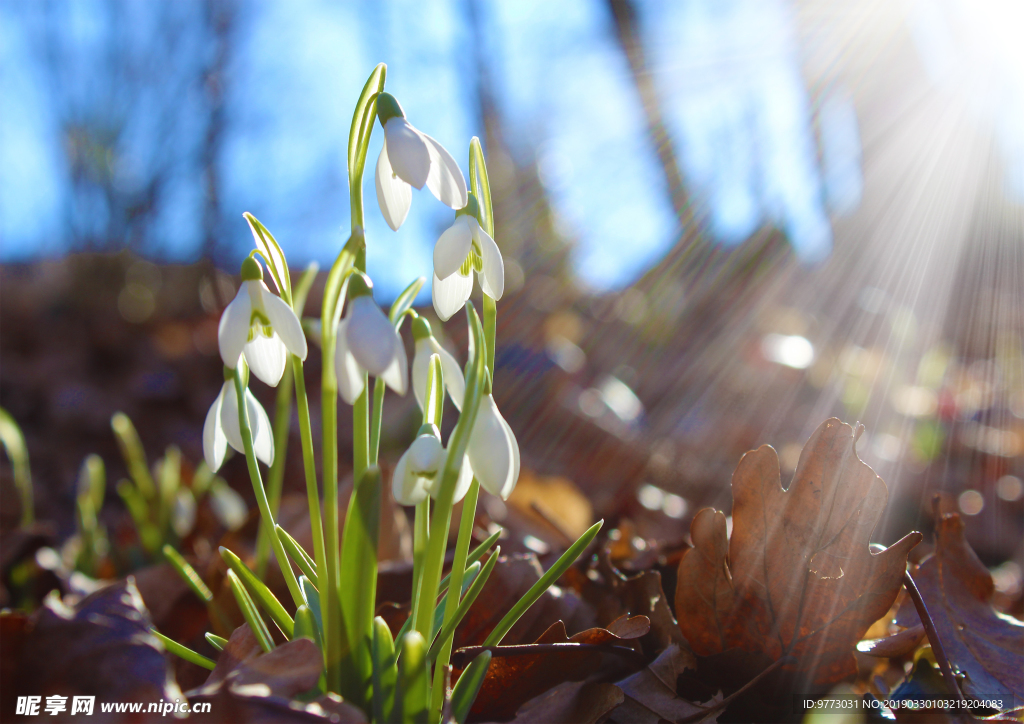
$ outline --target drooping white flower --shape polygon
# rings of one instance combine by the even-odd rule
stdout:
[[[278,296],[270,292],[263,280],[262,268],[256,260],[250,257],[242,263],[242,284],[235,298],[224,311],[220,320],[218,335],[220,354],[225,365],[234,370],[243,354],[249,367],[256,376],[268,385],[276,386],[281,379],[289,352],[305,360],[308,349],[300,322],[291,307]]]
[[[495,300],[502,298],[504,284],[504,269],[502,256],[495,242],[481,227],[478,220],[479,206],[474,196],[470,195],[467,207],[456,212],[455,222],[439,238],[433,251],[434,273],[432,288],[432,297],[435,311],[442,320],[446,321],[464,306],[472,291],[473,283],[473,271],[477,272],[483,292]]]
[[[431,355],[437,353],[440,358],[443,379],[449,395],[457,409],[461,411],[465,390],[465,381],[463,372],[455,358],[433,337],[429,322],[422,317],[418,317],[413,321],[412,328],[414,343],[414,354],[412,366],[413,391],[420,408],[424,409],[426,402],[427,386]]]
[[[385,219],[391,228],[397,231],[407,217],[411,202],[411,186],[421,190],[425,184],[437,199],[455,210],[466,206],[468,196],[465,178],[453,157],[435,140],[412,126],[407,120],[397,100],[386,92],[377,97],[377,115],[385,133],[385,140],[376,167],[376,187],[378,203]]]
[[[491,394],[485,394],[481,400],[480,405],[467,448],[467,454],[475,476],[482,486],[491,493],[505,499],[510,496],[518,480],[520,469],[520,455],[518,443],[510,427],[501,415]]]
[[[339,323],[336,331],[335,366],[339,394],[351,406],[364,390],[364,372],[381,379],[400,395],[404,395],[407,389],[408,363],[404,346],[397,331],[372,298],[372,284],[363,274],[354,274],[348,282],[348,310],[346,315]]]
[[[428,495],[437,498],[439,494],[447,456],[447,452],[441,444],[436,427],[429,425],[421,428],[421,432],[399,460],[393,475],[392,486],[395,499],[402,505],[415,505],[425,500]],[[473,478],[473,472],[468,459],[464,457],[455,488],[453,502],[459,502],[467,493]]]
[[[237,397],[233,381],[227,380],[211,406],[205,420],[203,432],[203,442],[204,458],[212,471],[216,472],[223,463],[229,445],[238,452],[245,453],[240,424]],[[257,458],[268,466],[272,465],[274,457],[274,445],[271,424],[266,412],[250,391],[246,389],[245,396],[249,423],[252,434],[254,451]]]

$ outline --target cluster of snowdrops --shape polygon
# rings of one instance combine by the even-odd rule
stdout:
[[[407,120],[398,100],[384,91],[386,68],[382,63],[371,74],[356,105],[347,148],[352,231],[328,274],[320,319],[304,326],[300,320],[313,269],[294,288],[284,253],[272,234],[252,214],[246,214],[256,247],[241,265],[241,289],[220,317],[219,340],[225,383],[206,417],[203,435],[205,459],[214,472],[223,464],[229,447],[245,455],[261,518],[261,534],[279,563],[294,605],[286,607],[237,555],[222,548],[230,586],[249,627],[265,651],[274,647],[271,625],[289,640],[304,636],[316,641],[325,660],[319,687],[361,707],[373,721],[440,721],[443,710],[463,722],[485,677],[492,653],[485,650],[452,683],[450,662],[453,634],[486,582],[497,560],[499,531],[470,551],[479,487],[507,499],[519,478],[520,456],[516,438],[492,399],[496,308],[504,287],[503,259],[493,237],[493,214],[486,166],[479,140],[469,143],[469,184],[450,152]],[[432,295],[436,315],[445,322],[465,307],[470,332],[465,368],[435,339],[430,323],[411,308],[426,279],[416,279],[395,301],[386,315],[374,301],[372,281],[365,274],[362,180],[369,140],[377,120],[384,131],[384,144],[376,165],[376,196],[387,225],[397,231],[409,213],[413,189],[427,188],[456,215],[434,247]],[[410,386],[422,411],[422,426],[395,468],[391,482],[394,497],[403,505],[415,506],[412,599],[409,618],[395,636],[375,611],[381,475],[377,462],[385,387],[405,395]],[[273,465],[276,433],[266,412],[248,389],[250,374],[272,387],[290,379],[294,385],[314,551],[308,553],[276,523],[259,464]],[[598,522],[558,559],[491,632],[483,646],[496,646],[515,622],[578,557],[601,528]],[[322,347],[322,464],[318,481],[303,365],[308,353],[307,336]],[[353,409],[353,486],[343,527],[338,517],[338,397]],[[441,578],[454,503],[463,502],[451,571]],[[167,557],[200,596],[213,600],[197,573],[172,549]],[[170,651],[209,669],[215,662],[161,635]],[[440,433],[446,395],[460,415],[445,445]],[[410,367],[400,333],[405,319],[410,317],[415,353]],[[476,277],[482,292],[482,316],[469,300]],[[206,640],[221,650],[228,642],[210,633]],[[263,281],[265,265],[275,291]]]

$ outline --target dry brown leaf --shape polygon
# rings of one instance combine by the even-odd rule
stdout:
[[[624,701],[624,693],[614,684],[587,682],[565,682],[525,703],[510,724],[535,724],[539,722],[557,722],[561,724],[594,724],[609,712]]]
[[[511,719],[523,704],[565,681],[582,681],[600,669],[603,662],[601,653],[591,648],[553,651],[549,650],[527,655],[495,656],[492,660],[480,691],[472,707],[473,718],[501,720]],[[646,635],[650,628],[650,622],[644,615],[629,618],[623,617],[611,623],[608,628],[591,628],[568,637],[563,621],[556,621],[537,639],[536,644],[561,644],[614,645],[628,647],[631,641]]]
[[[914,652],[925,639],[925,631],[923,625],[918,624],[890,636],[862,641],[856,646],[859,652],[872,656],[882,658],[898,658],[908,656]]]
[[[658,724],[664,720],[672,722],[691,716],[721,701],[721,695],[717,694],[709,701],[699,705],[677,696],[677,682],[681,673],[692,666],[692,654],[673,644],[664,650],[649,666],[616,684],[622,691],[625,697],[624,702],[612,712],[607,721],[611,723],[628,724]],[[712,715],[705,722],[713,722],[717,719]]]
[[[777,452],[767,445],[744,455],[733,476],[733,530],[730,542],[724,514],[707,508],[697,513],[690,527],[694,548],[685,553],[680,563],[675,605],[681,628],[696,654],[706,656],[734,648],[768,654],[773,661],[791,655],[798,661],[790,669],[808,673],[815,684],[831,684],[857,672],[852,649],[870,625],[889,610],[900,588],[909,550],[921,540],[920,533],[911,533],[886,550],[873,555],[869,549],[870,535],[885,509],[888,495],[884,482],[856,456],[855,443],[863,427],[855,429],[833,418],[820,425],[803,449],[791,486],[782,489]]]
[[[968,699],[1002,700],[1004,710],[1024,705],[1024,623],[995,611],[991,603],[994,592],[994,583],[988,570],[978,558],[964,537],[964,526],[958,514],[942,515],[937,522],[935,552],[923,561],[913,576],[924,600],[950,662],[966,675],[961,685]],[[917,625],[921,622],[912,601],[908,600],[899,609],[896,622],[907,627]]]

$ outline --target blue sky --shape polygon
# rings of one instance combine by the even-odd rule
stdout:
[[[475,81],[464,3],[446,0],[339,3],[324,0],[247,2],[245,28],[230,68],[229,117],[221,163],[226,217],[239,220],[229,240],[241,258],[250,242],[240,213],[251,210],[281,239],[294,266],[312,259],[328,264],[343,241],[349,223],[344,158],[352,106],[369,71],[379,59],[389,64],[388,89],[400,99],[410,120],[445,145],[465,169],[469,137],[483,134],[472,92]],[[860,171],[856,116],[842,89],[828,96],[821,140],[812,131],[811,102],[802,81],[791,8],[781,0],[640,2],[643,35],[692,195],[710,209],[710,231],[722,244],[738,244],[766,220],[783,228],[798,254],[813,263],[831,249],[830,213],[851,210],[859,201]],[[483,46],[512,152],[521,160],[537,162],[561,225],[576,241],[574,264],[582,283],[599,290],[627,285],[675,243],[676,227],[626,65],[616,44],[604,5],[590,0],[519,0],[479,4]],[[0,259],[15,260],[63,253],[60,219],[69,202],[59,122],[15,5],[0,2],[0,94],[7,100],[0,131]],[[454,215],[425,192],[415,193],[409,221],[396,233],[386,227],[376,207],[372,170],[382,139],[376,128],[365,178],[369,269],[384,297],[402,288],[412,277],[429,274],[432,244]],[[199,251],[202,190],[196,179],[186,175],[173,187],[171,212],[157,222],[156,256],[191,261]],[[102,83],[101,51],[113,40],[101,21],[100,0],[80,0],[64,32],[86,83]],[[140,129],[127,156],[146,161],[146,133]],[[143,16],[149,3],[134,5]],[[187,98],[181,118],[188,123]]]

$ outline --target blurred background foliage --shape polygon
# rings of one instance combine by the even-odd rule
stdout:
[[[464,164],[468,137],[482,137],[494,184],[498,243],[505,255],[507,292],[500,304],[496,393],[519,438],[528,468],[572,481],[599,514],[630,515],[683,537],[687,520],[701,505],[729,506],[728,478],[741,453],[767,441],[779,451],[785,479],[795,468],[803,440],[829,414],[866,424],[859,453],[888,482],[893,500],[880,540],[926,526],[932,493],[966,515],[973,546],[1002,572],[1001,590],[1020,596],[1024,501],[1024,216],[1024,53],[1019,42],[1024,12],[1015,2],[951,0],[889,3],[872,0],[560,0],[556,2],[467,0],[361,3],[210,0],[190,2],[0,0],[0,258],[3,262],[0,397],[25,430],[37,477],[49,491],[42,512],[69,529],[79,464],[93,450],[118,465],[108,420],[115,410],[128,411],[148,448],[182,447],[185,468],[201,458],[202,417],[220,385],[215,323],[251,240],[240,214],[252,210],[282,241],[293,268],[334,259],[348,225],[344,154],[352,104],[374,62],[389,63],[388,85],[415,124],[441,141]],[[452,212],[424,199],[397,234],[376,214],[372,174],[367,174],[368,265],[382,303],[430,267],[433,244]],[[388,443],[396,453],[415,430],[408,399],[385,409]],[[287,477],[299,490],[302,477],[294,454]],[[224,468],[231,483],[245,468],[236,460]],[[466,333],[455,323],[448,332],[460,350]],[[497,521],[505,514],[496,499],[486,511]]]

